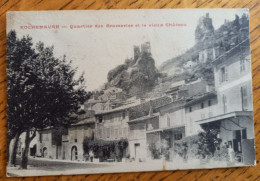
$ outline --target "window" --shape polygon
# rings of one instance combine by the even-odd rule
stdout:
[[[191,116],[189,119],[190,125],[190,133],[192,133],[193,124]]]
[[[126,126],[123,130],[123,135],[124,133],[123,137],[127,137],[128,135],[128,130]]]
[[[241,92],[242,106],[242,110],[244,111],[248,109],[248,99],[247,88],[248,87],[245,86],[241,87]]]
[[[103,119],[101,115],[100,117],[98,117],[99,124],[100,123],[102,123]]]
[[[110,129],[111,133],[110,131],[110,137],[113,138],[114,136],[114,129],[112,128]]]
[[[42,142],[42,133],[39,134],[39,140],[41,144]]]
[[[125,115],[126,115],[124,111],[122,114],[122,118],[125,119]]]
[[[201,103],[201,109],[205,108],[204,107],[204,103]]]
[[[73,140],[76,142],[77,142],[77,139]]]
[[[77,130],[74,130],[74,141],[77,142]]]
[[[223,100],[223,108],[225,114],[227,111],[227,99],[225,95],[223,94],[222,100],[223,98],[222,102]]]
[[[99,132],[99,138],[102,138],[102,129],[100,127]]]
[[[108,138],[110,137],[110,128],[106,128],[107,139]]]
[[[233,146],[232,141],[228,141],[228,148],[233,148]]]
[[[235,152],[241,153],[242,149],[241,140],[241,135],[242,137],[241,132],[241,130],[234,130],[233,133],[233,139],[234,137],[233,142],[233,147]]]
[[[167,114],[167,125],[169,128],[170,124],[170,117],[168,113]]]
[[[240,62],[240,72],[244,72],[245,70],[245,59],[241,59]]]
[[[115,132],[115,139],[118,139],[118,129],[116,127]]]
[[[122,138],[122,128],[119,128],[119,137]]]
[[[175,133],[174,136],[175,140],[181,140],[182,138],[182,133]]]
[[[221,83],[228,80],[227,68],[226,67],[222,67],[220,70],[220,83]]]
[[[247,139],[247,131],[248,130],[244,129],[242,131],[242,139]]]
[[[212,105],[211,100],[208,100],[208,106],[210,107]]]
[[[109,120],[112,124],[113,122],[116,117],[116,115],[112,114],[113,115],[109,115]]]
[[[189,107],[189,112],[192,112],[192,107]]]
[[[103,139],[105,139],[106,135],[106,129],[104,128],[103,127],[102,132]]]

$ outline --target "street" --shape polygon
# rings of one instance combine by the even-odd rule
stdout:
[[[12,177],[25,176],[53,175],[61,175],[82,174],[105,173],[131,172],[141,171],[140,170],[146,171],[157,170],[164,170],[161,160],[158,160],[150,162],[127,162],[129,163],[121,162],[114,162],[106,163],[108,162],[95,163],[79,161],[61,160],[49,159],[39,158],[35,158],[29,157],[28,166],[27,170],[20,169],[19,163],[21,162],[21,158],[19,156],[17,159],[17,167],[7,167],[7,175]]]
[[[28,165],[28,169],[35,170],[56,170],[56,171],[60,170],[65,171],[65,170],[78,169],[94,168],[98,168],[105,167],[109,165],[109,163],[101,163],[103,164],[86,162],[81,162],[66,160],[57,160],[53,159],[35,158],[29,157]],[[17,158],[17,166],[18,168],[21,160],[20,156],[19,158]]]

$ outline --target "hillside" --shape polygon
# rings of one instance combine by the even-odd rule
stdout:
[[[226,52],[241,42],[245,39],[249,37],[249,32],[248,25],[249,21],[247,16],[243,15],[240,17],[236,15],[234,20],[232,21],[225,20],[222,26],[215,31],[213,26],[212,21],[208,13],[206,15],[200,18],[197,26],[195,30],[195,45],[189,49],[183,54],[166,61],[159,67],[159,71],[168,74],[167,81],[178,79],[181,77],[187,81],[197,80],[197,78],[201,78],[211,82],[214,77],[211,69],[210,62],[214,59]]]

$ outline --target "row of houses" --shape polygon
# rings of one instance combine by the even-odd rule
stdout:
[[[145,161],[157,158],[150,148],[152,147],[162,154],[166,151],[163,149],[167,144],[167,160],[172,161],[174,158],[174,143],[181,140],[186,137],[195,135],[202,131],[204,126],[219,130],[218,138],[222,140],[221,145],[233,149],[235,157],[245,164],[252,164],[254,161],[254,142],[252,92],[251,66],[249,40],[247,39],[216,58],[211,62],[214,69],[214,86],[209,86],[207,82],[203,80],[198,80],[194,82],[188,83],[184,81],[173,83],[170,89],[164,91],[164,96],[151,99],[129,99],[128,101],[122,102],[120,106],[115,107],[112,100],[91,99],[84,106],[86,113],[80,116],[80,121],[68,128],[61,128],[57,130],[49,128],[39,131],[36,137],[36,156],[46,157],[46,158],[70,160],[85,160],[85,154],[83,150],[83,142],[86,137],[96,140],[113,141],[124,139],[128,141],[128,146],[123,156],[138,161]],[[112,96],[115,101],[118,90],[114,91],[116,96]]]

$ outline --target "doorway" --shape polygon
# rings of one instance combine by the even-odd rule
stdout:
[[[71,150],[71,160],[78,160],[78,154],[77,147],[75,146],[73,146]]]

